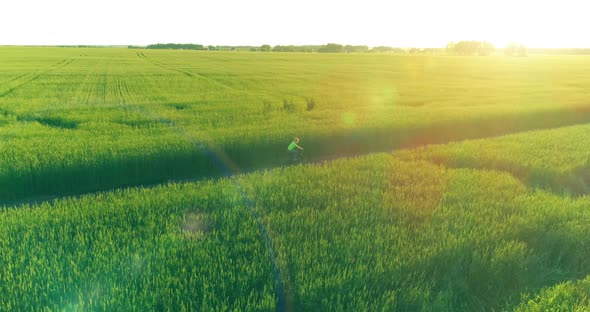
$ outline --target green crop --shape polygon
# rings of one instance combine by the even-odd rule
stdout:
[[[0,200],[4,202],[42,195],[61,195],[222,173],[211,154],[230,158],[237,168],[250,169],[284,164],[284,148],[296,134],[310,151],[309,159],[321,159],[437,142],[502,134],[531,129],[561,126],[590,120],[585,97],[590,78],[587,57],[531,57],[526,59],[428,56],[299,54],[295,53],[240,53],[81,48],[0,47],[0,94]]]
[[[0,202],[5,204],[0,211],[0,311],[145,311],[158,310],[181,311],[471,311],[583,309],[588,305],[586,280],[589,273],[590,199],[587,195],[590,128],[585,125],[567,126],[590,121],[586,96],[590,82],[588,57],[470,57],[197,52],[112,49],[0,47]],[[301,138],[310,161],[382,151],[386,153],[285,167],[285,148],[295,134]],[[390,152],[399,148],[500,135],[526,130],[538,130],[519,134]],[[149,186],[173,179],[206,178],[210,180]],[[22,202],[41,200],[43,195],[58,196],[56,200],[30,205]]]
[[[523,312],[560,311],[587,311],[590,307],[590,280],[587,276],[585,279],[572,282],[573,281],[564,282],[549,288],[545,289],[533,299],[531,299],[517,308],[516,311]]]
[[[590,127],[586,125],[580,125],[549,130],[534,131],[490,139],[473,140],[443,145],[434,145],[413,150],[406,150],[395,152],[396,157],[407,160],[426,160],[446,166],[456,168],[482,168],[507,171],[528,184],[570,194],[586,194],[590,188],[587,172],[590,168],[590,152],[587,147],[590,143]]]
[[[216,181],[172,185],[107,193],[61,200],[35,207],[8,208],[0,214],[1,291],[0,307],[9,309],[150,310],[165,307],[174,310],[274,310],[281,301],[283,306],[308,311],[357,310],[434,310],[441,311],[510,309],[519,305],[521,298],[561,281],[583,277],[590,273],[586,248],[590,243],[588,198],[566,198],[543,191],[535,191],[507,173],[470,169],[449,169],[424,161],[402,161],[390,155],[381,154],[368,157],[341,160],[321,165],[298,166],[254,173]],[[273,275],[273,265],[278,269],[279,276]],[[266,234],[271,244],[264,243]]]
[[[183,311],[208,310],[273,310],[276,305],[275,286],[268,254],[260,237],[255,223],[238,194],[226,180],[215,184],[205,183],[194,186],[171,185],[164,188],[113,193],[60,201],[55,204],[6,210],[0,214],[0,251],[2,255],[0,262],[0,310],[26,311],[47,309],[84,311],[93,310],[111,311],[116,310],[134,311],[157,310]]]

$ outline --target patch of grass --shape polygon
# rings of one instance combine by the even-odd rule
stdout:
[[[202,213],[197,210],[187,210],[184,214],[181,223],[181,228],[185,236],[190,239],[198,239],[202,238],[206,235],[213,231],[215,227],[213,222],[206,214]]]

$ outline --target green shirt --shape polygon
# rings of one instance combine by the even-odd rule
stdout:
[[[291,151],[295,149],[295,148],[299,146],[293,141],[288,147],[288,150]]]

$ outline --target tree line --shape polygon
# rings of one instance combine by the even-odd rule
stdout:
[[[200,44],[187,44],[167,43],[165,44],[159,43],[155,44],[154,44],[146,46],[145,49],[163,49],[194,50],[207,50],[207,48]]]
[[[523,57],[528,55],[528,50],[526,46],[522,44],[515,43],[513,42],[508,45],[504,50],[504,54],[508,56],[516,56]]]
[[[463,55],[489,55],[495,51],[495,47],[490,43],[486,41],[460,41],[456,43],[451,41],[446,47],[447,52],[454,54]]]
[[[486,41],[458,41],[447,44],[445,48],[404,48],[385,46],[378,46],[370,48],[364,45],[344,45],[333,43],[329,43],[325,45],[283,45],[271,46],[267,44],[259,46],[219,46],[196,44],[161,43],[144,46],[127,46],[131,49],[165,49],[188,50],[231,51],[285,52],[314,53],[414,53],[440,54],[444,53],[458,55],[479,55],[484,56],[489,55],[498,50],[508,56],[522,57],[526,56],[530,53],[539,54],[570,55],[590,55],[590,49],[528,49],[524,44],[516,43],[510,43],[504,48],[497,49],[490,43]],[[98,47],[96,46],[67,46],[70,47]]]
[[[250,51],[273,52],[301,52],[308,53],[312,52],[327,53],[360,53],[369,52],[369,47],[362,45],[344,45],[333,43],[329,43],[325,45],[279,45],[272,47],[270,45],[266,44],[259,47],[252,47]]]
[[[333,43],[329,43],[325,45],[279,45],[272,47],[269,45],[264,45],[259,48],[254,47],[250,51],[275,52],[304,52],[311,53],[309,52],[328,53],[359,53],[382,52],[400,53],[413,52],[409,49],[405,49],[385,46],[381,46],[370,48],[365,45],[344,45]]]
[[[232,51],[246,51],[269,52],[289,52],[312,53],[442,53],[445,49],[433,48],[405,48],[385,46],[378,46],[370,48],[365,45],[345,45],[334,43],[329,43],[325,45],[283,45],[271,46],[267,44],[259,46],[215,46],[211,45],[207,46],[200,44],[183,44],[169,43],[165,44],[159,43],[146,46],[128,46],[129,49],[163,49],[186,50]]]

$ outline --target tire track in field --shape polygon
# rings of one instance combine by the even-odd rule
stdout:
[[[11,82],[15,81],[28,75],[32,73],[23,73],[25,74],[21,74],[7,80],[1,83],[0,82],[0,86],[2,84],[9,84]]]
[[[179,69],[171,66],[159,61],[153,59],[149,57],[142,53],[137,52],[136,54],[139,58],[144,60],[154,65],[164,69],[174,71],[182,74],[189,77],[194,78],[194,74],[185,70]]]
[[[37,79],[43,74],[41,73],[37,74],[32,76],[32,77],[21,82],[17,82],[16,84],[1,92],[0,93],[0,98],[2,98],[12,93]]]
[[[148,62],[154,65],[164,69],[180,73],[191,78],[201,78],[211,82],[216,85],[220,86],[220,87],[233,90],[233,91],[244,92],[244,91],[236,88],[226,83],[219,81],[218,80],[199,73],[193,73],[186,70],[179,69],[169,65],[163,62],[155,60],[149,57],[142,53],[138,52],[136,54],[139,58]]]
[[[65,67],[75,61],[77,59],[64,59],[52,65],[47,69],[43,71],[39,72],[31,72],[22,74],[7,81],[10,82],[17,82],[16,84],[3,91],[0,91],[0,99],[9,95],[21,88],[40,78],[40,77],[49,73],[57,69]],[[0,113],[9,116],[14,116],[20,121],[27,121],[31,118],[21,116],[10,110],[0,108]],[[24,80],[19,82],[18,82],[20,78]]]
[[[107,84],[108,76],[105,70],[99,78],[99,97],[102,98],[102,105],[105,106],[106,104]]]
[[[94,80],[96,77],[96,75],[92,74],[92,71],[86,71],[86,75],[84,77],[80,82],[80,86],[76,92],[76,96],[72,98],[74,98],[78,104],[87,105],[89,104],[92,93],[92,88]]]
[[[25,79],[25,80],[3,91],[0,91],[0,99],[12,93],[21,88],[38,79],[42,76],[47,74],[57,69],[60,69],[70,64],[77,59],[64,59],[50,66],[50,68],[44,71],[33,73],[33,72],[21,75],[9,81],[16,81],[27,76],[32,75],[29,79]]]
[[[109,92],[109,86],[116,86],[109,80],[112,63],[110,59],[104,61],[98,66],[89,71],[93,73],[89,78],[89,82],[87,86],[84,91],[86,104],[97,107],[103,107],[107,106],[107,97]]]
[[[123,108],[128,117],[136,118],[131,120],[117,120],[113,122],[124,124],[132,127],[137,126],[141,126],[144,121],[152,122],[155,124],[160,123],[164,126],[178,128],[174,122],[168,119],[164,118],[149,106],[138,104],[139,103],[149,103],[152,101],[147,96],[145,87],[143,89],[137,90],[137,86],[145,86],[146,84],[144,75],[137,75],[130,79],[131,76],[127,75],[124,73],[116,73],[116,93],[119,98],[119,107]],[[144,117],[144,120],[137,120],[138,117]]]
[[[266,249],[269,254],[270,261],[276,288],[275,295],[277,298],[277,311],[291,311],[292,300],[289,299],[295,295],[290,292],[292,287],[284,287],[291,285],[284,283],[290,281],[289,272],[288,268],[279,266],[278,253],[268,228],[263,221],[263,217],[257,212],[255,202],[242,186],[238,182],[234,175],[229,178],[243,198],[251,216],[257,224],[258,230],[264,241]],[[289,278],[285,279],[282,277],[286,275]]]
[[[90,99],[93,89],[92,87],[96,78],[95,72],[98,70],[96,66],[90,67],[91,64],[85,63],[85,67],[82,73],[76,81],[77,82],[77,86],[74,91],[73,90],[74,95],[70,97],[68,103],[73,106],[84,105],[89,105]]]
[[[255,222],[260,236],[264,243],[271,266],[274,282],[275,280],[275,295],[277,299],[277,311],[287,311],[290,301],[287,299],[293,296],[288,293],[283,276],[289,272],[279,266],[277,251],[269,230],[264,223],[263,218],[257,211],[255,206],[255,202],[240,183],[235,177],[235,172],[226,168],[220,163],[215,163],[223,174],[222,176],[230,180],[236,190],[240,195],[250,215]],[[125,107],[129,107],[132,112],[146,117],[156,123],[162,123],[183,137],[192,144],[196,146],[206,146],[205,153],[210,154],[210,158],[216,158],[215,151],[216,147],[209,144],[198,138],[181,126],[172,121],[166,121],[156,112],[154,112],[143,106],[130,106],[124,103]],[[122,98],[130,96],[129,86],[123,75],[117,79],[117,87]],[[181,180],[176,181],[181,183]],[[190,181],[185,179],[184,181]]]
[[[293,297],[288,292],[283,277],[287,272],[279,266],[277,252],[269,231],[265,225],[263,219],[256,210],[255,206],[255,202],[235,177],[235,172],[227,170],[219,163],[221,173],[224,172],[224,176],[230,180],[240,195],[250,215],[256,223],[260,235],[264,243],[269,259],[275,284],[275,295],[277,299],[277,311],[284,311],[288,310],[289,302],[287,298]],[[208,146],[205,152],[210,153],[212,158],[216,158],[213,151],[217,148],[208,145],[181,126],[171,121],[163,119],[157,112],[154,112],[143,106],[129,105],[132,101],[132,97],[129,84],[124,74],[116,75],[115,91],[126,110],[137,114],[151,120],[156,123],[162,123],[171,128],[174,132],[179,134],[188,141],[197,146]],[[175,71],[180,71],[164,65],[158,65],[157,63],[149,62],[155,65],[164,68]],[[139,58],[146,58],[142,53],[136,53]],[[45,197],[43,200],[48,201],[58,199]],[[78,198],[84,195],[75,195],[74,197]],[[190,180],[184,180],[186,183]],[[153,187],[158,184],[152,184]],[[147,186],[139,186],[142,188]],[[181,183],[181,180],[176,181]],[[35,202],[28,202],[30,204]],[[94,192],[95,194],[100,192]]]
[[[114,122],[133,127],[137,126],[141,126],[142,122],[136,119],[141,116],[147,117],[148,120],[153,120],[155,124],[163,119],[156,119],[155,115],[147,111],[147,108],[134,104],[134,96],[128,78],[130,77],[123,74],[116,74],[116,89],[115,91],[119,101],[119,106],[124,109],[125,117],[120,120],[115,120]],[[149,101],[146,98],[145,101]]]

